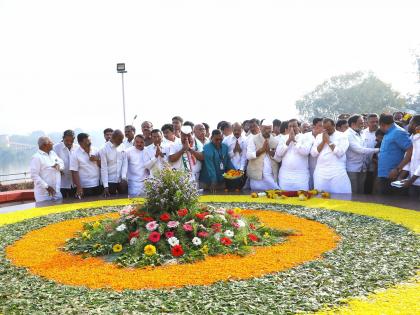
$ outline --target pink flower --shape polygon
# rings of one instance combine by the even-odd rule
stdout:
[[[205,231],[201,231],[197,233],[198,237],[203,238],[204,238],[208,237],[209,233]]]
[[[151,242],[156,243],[160,240],[160,235],[159,233],[155,231],[156,232],[151,232],[148,238]]]
[[[184,224],[183,227],[184,230],[188,232],[192,231],[193,229],[192,225],[188,224]]]
[[[175,233],[172,231],[168,231],[166,232],[165,233],[165,237],[168,239],[175,236]]]
[[[238,223],[234,222],[233,221],[232,226],[234,226],[236,228],[240,228],[240,225]]]
[[[178,227],[179,223],[178,221],[169,221],[167,224],[168,227],[170,228],[174,228]]]
[[[152,231],[156,230],[159,225],[156,221],[152,221],[146,224],[146,228],[148,231]]]

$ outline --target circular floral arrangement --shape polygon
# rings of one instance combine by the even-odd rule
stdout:
[[[329,307],[341,307],[337,311],[365,314],[372,310],[376,313],[395,313],[395,306],[402,313],[413,314],[418,306],[418,282],[402,285],[374,294],[375,290],[388,288],[398,283],[410,280],[416,273],[419,264],[420,248],[418,235],[403,226],[385,220],[343,212],[347,209],[363,214],[367,213],[403,224],[419,232],[419,212],[383,206],[315,199],[303,202],[290,198],[286,201],[298,205],[285,205],[282,200],[254,199],[244,196],[204,196],[201,201],[225,201],[221,204],[212,203],[213,207],[265,209],[320,222],[335,230],[340,236],[339,244],[335,249],[324,254],[322,259],[312,260],[291,269],[241,281],[228,279],[206,286],[187,286],[176,289],[132,290],[115,291],[108,289],[90,289],[86,287],[65,285],[33,274],[25,268],[18,267],[6,256],[5,247],[9,252],[17,242],[30,231],[36,231],[60,222],[114,212],[122,208],[114,207],[96,208],[102,204],[124,204],[130,201],[113,201],[35,209],[14,214],[0,216],[0,224],[10,223],[0,227],[0,282],[0,313],[49,313],[53,312],[70,313],[204,313],[233,313],[237,312],[254,313],[294,313],[304,311],[319,311]],[[366,302],[348,298],[372,294]],[[208,268],[202,270],[203,276],[218,271]],[[308,206],[340,209],[333,211]],[[177,267],[195,266],[202,262],[178,266]],[[92,209],[76,210],[83,207],[92,207]],[[176,273],[174,280],[183,276]],[[285,246],[288,241],[275,246]],[[169,268],[175,266],[164,266],[156,268]],[[236,269],[242,269],[239,262]],[[27,220],[18,222],[20,217]],[[29,219],[31,215],[40,217]]]

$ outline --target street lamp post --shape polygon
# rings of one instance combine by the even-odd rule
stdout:
[[[124,83],[124,73],[128,73],[127,72],[125,69],[125,63],[117,63],[117,73],[121,73],[122,75],[122,94],[123,106],[123,110],[124,128],[126,125],[126,117],[125,104],[125,100]]]

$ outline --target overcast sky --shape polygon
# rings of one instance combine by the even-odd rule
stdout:
[[[121,128],[123,124],[121,82],[121,75],[116,73],[116,62],[125,62],[127,67],[126,88],[127,122],[137,113],[139,117],[136,126],[144,119],[152,120],[158,128],[176,114],[194,122],[205,121],[213,125],[220,120],[238,121],[253,117],[262,118],[270,116],[286,119],[296,115],[295,101],[331,76],[357,70],[370,71],[402,93],[413,92],[417,90],[414,60],[411,50],[420,49],[420,1],[338,1],[262,1],[198,1],[155,0],[151,1],[85,1],[0,0],[0,133],[24,133],[40,129],[50,132],[79,127],[90,130],[108,127]]]

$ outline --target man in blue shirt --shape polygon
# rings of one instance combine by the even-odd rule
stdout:
[[[378,192],[381,194],[389,194],[398,192],[390,185],[392,181],[396,180],[403,167],[411,160],[412,147],[412,143],[407,132],[402,128],[395,124],[392,115],[382,114],[379,120],[380,129],[385,133],[380,149],[378,164]]]

